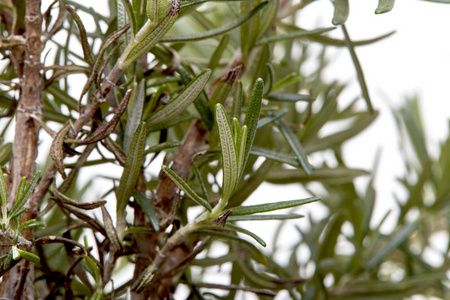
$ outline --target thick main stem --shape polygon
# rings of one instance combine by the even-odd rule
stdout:
[[[16,189],[22,176],[31,178],[36,169],[36,163],[39,129],[39,125],[30,115],[42,115],[43,111],[43,102],[42,98],[43,84],[42,66],[40,54],[42,49],[41,36],[41,27],[42,23],[41,6],[41,0],[26,0],[25,33],[26,45],[23,69],[23,75],[21,81],[21,91],[16,116],[15,136],[13,147],[13,159],[11,167],[12,176],[12,191],[9,196],[10,206],[15,200]],[[33,265],[24,262],[20,263],[3,277],[0,293],[4,297],[10,299],[34,299],[34,278]],[[35,216],[37,207],[30,201],[27,205],[27,210],[22,216],[23,221],[31,219]],[[27,230],[23,235],[26,239],[30,240],[33,236],[32,230]]]

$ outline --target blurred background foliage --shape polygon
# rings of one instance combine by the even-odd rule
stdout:
[[[126,98],[126,89],[132,90],[128,106],[110,132],[97,142],[82,146],[61,139],[58,150],[65,153],[63,169],[68,172],[67,179],[59,176],[40,204],[38,218],[46,227],[34,229],[35,240],[57,235],[61,239],[51,244],[35,244],[35,252],[41,260],[35,267],[35,288],[39,299],[138,299],[176,296],[191,299],[277,298],[308,299],[406,299],[414,295],[446,299],[450,297],[448,280],[449,250],[450,140],[443,141],[438,158],[429,154],[417,98],[406,99],[403,106],[393,111],[398,125],[407,173],[399,179],[405,191],[397,200],[398,212],[389,212],[380,220],[373,218],[377,196],[372,182],[377,175],[377,158],[371,170],[349,168],[343,158],[342,145],[372,124],[379,114],[372,102],[355,49],[389,37],[392,33],[366,40],[352,41],[345,27],[350,8],[347,0],[334,0],[333,27],[306,29],[299,27],[298,13],[314,1],[213,1],[182,1],[178,18],[167,34],[157,37],[158,44],[121,71],[119,83],[76,138],[87,139],[120,110],[119,103]],[[62,158],[49,153],[49,139],[54,142],[70,121],[74,123],[102,89],[135,34],[152,20],[159,26],[168,20],[170,3],[163,1],[105,1],[105,11],[95,11],[84,1],[57,0],[43,7],[44,76],[42,125],[40,156],[46,158],[38,168],[45,174]],[[165,286],[164,291],[130,292],[140,275],[129,270],[140,267],[139,256],[149,256],[147,263],[152,262],[178,229],[193,223],[201,207],[182,193],[165,204],[157,197],[162,180],[161,164],[173,165],[198,116],[203,122],[195,130],[204,134],[188,161],[183,179],[199,195],[214,205],[221,199],[223,168],[221,161],[218,132],[214,125],[213,109],[216,103],[223,103],[229,115],[243,123],[257,78],[264,79],[262,108],[252,149],[241,179],[227,207],[240,207],[264,181],[281,186],[272,201],[293,200],[283,198],[283,185],[299,184],[306,192],[297,198],[319,196],[324,215],[320,218],[314,218],[314,211],[298,221],[302,208],[280,215],[257,215],[253,218],[272,229],[262,239],[271,239],[274,243],[266,250],[253,240],[243,238],[241,233],[258,237],[244,229],[246,224],[240,216],[226,215],[221,222],[242,226],[199,230],[184,242],[189,253],[156,275],[152,285]],[[24,20],[19,13],[24,1],[2,1],[2,54],[6,58],[2,66],[0,100],[2,111],[0,161],[7,168],[12,156],[12,133],[21,77],[17,53],[21,48]],[[358,99],[341,99],[346,85],[337,79],[330,82],[323,78],[330,59],[326,52],[329,47],[348,48],[362,93]],[[135,152],[135,135],[142,120],[147,122],[142,157],[132,169],[137,178],[126,189],[127,223],[122,234],[116,214],[116,198],[128,174],[121,169]],[[208,83],[191,105],[159,122],[154,121],[155,116],[166,107],[208,67],[211,71]],[[290,233],[289,248],[280,238],[286,222],[303,223]],[[380,0],[375,13],[386,13],[393,8],[394,0]],[[369,178],[362,194],[355,185],[355,177]],[[147,16],[145,7],[151,3],[164,12]],[[341,30],[345,39],[339,40],[328,35],[331,30]],[[391,213],[390,230],[381,230]],[[336,127],[332,133],[324,134],[326,125]],[[102,193],[108,204],[91,195]],[[312,44],[321,46],[321,53],[313,52]],[[151,241],[144,252],[141,244],[144,240]],[[308,156],[318,157],[311,166]],[[148,36],[157,36],[154,30]]]

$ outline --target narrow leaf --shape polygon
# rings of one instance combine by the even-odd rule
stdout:
[[[311,176],[306,173],[303,169],[276,169],[271,171],[266,177],[266,181],[276,184],[298,183],[302,183],[311,182],[317,181],[324,185],[329,184],[338,184],[351,183],[357,177],[366,175],[370,174],[367,171],[359,169],[348,169],[344,167],[330,168],[316,168]]]
[[[128,90],[121,101],[116,113],[113,116],[109,122],[101,126],[97,129],[95,131],[92,135],[87,138],[83,140],[70,140],[71,143],[75,143],[80,145],[96,143],[97,142],[108,137],[114,130],[119,122],[121,117],[125,111],[131,97],[132,90]]]
[[[243,85],[241,81],[239,79],[236,85],[233,97],[233,115],[231,115],[239,120],[240,120],[241,110],[242,105],[244,102],[244,96]]]
[[[91,50],[91,46],[89,44],[87,40],[87,35],[86,30],[83,23],[82,23],[81,19],[76,12],[71,6],[67,5],[66,4],[66,9],[71,15],[76,23],[79,30],[80,40],[82,47],[83,52],[85,61],[90,65],[93,65],[94,61],[94,57]]]
[[[265,157],[265,158],[273,160],[277,162],[284,163],[291,165],[297,168],[301,166],[298,161],[294,156],[290,155],[267,149],[258,147],[253,147],[251,151],[250,150],[250,154]]]
[[[357,77],[361,88],[362,94],[365,100],[368,107],[370,113],[374,113],[374,110],[371,101],[364,74],[361,65],[354,49],[354,46],[352,41],[351,41],[345,25],[342,25],[342,30],[344,34],[346,44],[348,48],[355,68],[357,73]]]
[[[212,208],[209,202],[197,195],[185,181],[172,170],[166,166],[162,165],[161,167],[164,172],[185,194],[187,196],[195,202],[200,205],[204,207],[209,211],[212,211]]]
[[[133,191],[133,196],[136,201],[142,209],[147,216],[149,220],[152,225],[155,232],[159,232],[160,228],[159,225],[159,221],[154,208],[150,200],[141,193],[137,191]]]
[[[219,82],[214,92],[209,101],[210,103],[210,107],[213,108],[217,103],[224,104],[234,84],[242,71],[242,65],[238,65],[227,73],[225,77]]]
[[[113,248],[115,253],[120,254],[122,253],[122,246],[118,237],[117,231],[116,230],[113,224],[111,217],[108,212],[104,206],[101,207],[103,221],[106,233],[107,236]]]
[[[68,197],[62,193],[57,189],[55,183],[53,186],[53,192],[55,195],[62,203],[75,207],[85,210],[91,210],[104,206],[107,202],[106,200],[102,200],[89,202],[79,202]]]
[[[25,204],[27,200],[28,200],[36,186],[38,181],[39,181],[41,175],[41,171],[37,170],[33,175],[26,186],[23,190],[18,199],[16,199],[16,203],[15,204],[11,210],[10,214],[12,215],[21,209]]]
[[[242,206],[231,208],[232,212],[231,216],[251,215],[251,214],[267,212],[277,210],[294,207],[310,203],[317,201],[321,199],[320,197],[311,197],[303,199],[284,201],[269,203],[256,205],[246,206]]]
[[[150,147],[146,150],[144,154],[146,155],[152,153],[160,152],[164,150],[178,147],[180,144],[180,142],[175,141],[173,142],[166,142]]]
[[[212,56],[209,62],[208,67],[213,72],[219,64],[220,58],[222,57],[223,53],[224,52],[229,41],[229,36],[230,35],[227,34],[223,35]]]
[[[316,100],[311,95],[293,94],[271,94],[266,97],[268,100],[279,101],[295,102],[300,101],[310,102]]]
[[[0,189],[1,203],[2,219],[3,226],[7,226],[7,224],[3,223],[3,222],[7,222],[7,192],[6,183],[3,172],[1,166],[0,168]]]
[[[125,51],[119,60],[119,68],[122,70],[126,69],[129,65],[135,61],[145,53],[146,53],[158,43],[167,32],[173,25],[179,14],[180,4],[181,0],[174,0],[170,9],[166,17],[154,28],[152,27],[154,26],[150,20],[144,25],[136,36],[134,41],[125,49]]]
[[[116,195],[117,199],[117,218],[118,222],[124,222],[125,211],[126,206],[138,179],[143,161],[143,157],[146,138],[146,128],[145,121],[138,126],[131,143],[125,163],[125,166],[118,186]]]
[[[403,227],[400,231],[393,235],[389,238],[387,244],[366,263],[365,268],[370,269],[376,266],[388,255],[402,243],[407,239],[411,232],[417,228],[418,223],[417,221],[408,224]]]
[[[258,121],[257,128],[258,129],[279,119],[284,116],[287,112],[287,110],[286,109],[282,109],[274,113],[270,113],[269,116],[262,118]]]
[[[248,105],[247,111],[244,122],[244,125],[248,127],[247,138],[245,148],[242,172],[248,159],[249,153],[253,143],[254,137],[255,137],[259,119],[261,108],[262,100],[264,89],[264,81],[260,78],[256,80],[252,93],[249,106]],[[241,172],[240,176],[243,174]]]
[[[302,78],[296,73],[291,73],[287,75],[273,84],[271,91],[274,91],[279,89],[287,85],[299,82]]]
[[[233,224],[227,223],[226,226],[227,227],[241,233],[248,235],[254,239],[260,244],[264,247],[268,246],[267,245],[260,237],[252,232],[241,227],[237,226]]]
[[[45,227],[45,224],[42,222],[38,221],[34,219],[32,219],[20,224],[18,230],[21,234],[22,232],[31,228],[41,227]]]
[[[203,230],[194,231],[197,233],[202,234],[209,236],[220,238],[233,241],[236,241],[249,247],[252,252],[252,254],[254,254],[257,261],[265,265],[267,265],[267,259],[261,251],[254,245],[250,242],[237,236],[235,233],[229,233],[221,231],[213,230],[205,230],[201,229]]]
[[[238,174],[239,169],[237,159],[236,151],[227,114],[226,114],[225,110],[221,104],[216,104],[216,120],[219,132],[220,143],[222,151],[223,174],[222,193],[222,200],[227,203],[235,189],[238,180],[239,172]]]
[[[304,217],[304,215],[296,214],[254,214],[256,215],[252,215],[234,216],[232,215],[227,218],[227,221],[233,222],[236,221],[254,221],[275,220],[284,220],[302,218]]]
[[[189,105],[191,105],[203,89],[208,81],[211,71],[209,70],[205,70],[194,78],[180,93],[175,99],[154,114],[150,116],[148,120],[147,127],[153,130],[159,128],[163,123],[171,120],[175,118],[180,114],[186,110]]]
[[[125,153],[127,152],[132,139],[134,133],[139,125],[141,121],[143,110],[144,103],[145,99],[145,81],[146,80],[142,79],[138,86],[136,90],[133,91],[129,106],[128,107],[127,123],[126,126],[124,140],[123,144]]]
[[[260,10],[268,3],[267,1],[259,4],[252,10],[250,12],[231,23],[222,27],[201,33],[187,34],[183,35],[171,36],[167,36],[161,39],[162,42],[181,42],[194,41],[201,40],[217,36],[232,30],[233,29],[238,27],[249,20]]]
[[[52,142],[52,144],[50,148],[50,155],[54,162],[58,171],[61,175],[63,179],[66,179],[66,175],[64,171],[63,159],[64,157],[63,149],[63,145],[65,137],[71,128],[69,123],[68,123],[64,125],[64,126],[55,136]]]
[[[278,127],[286,139],[291,148],[296,156],[297,159],[307,174],[310,175],[312,174],[312,167],[309,162],[307,158],[306,153],[303,148],[298,138],[294,132],[292,130],[285,122],[281,120],[276,120],[278,121],[275,121]]]

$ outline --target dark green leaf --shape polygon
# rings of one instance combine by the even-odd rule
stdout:
[[[313,202],[317,201],[321,199],[320,197],[311,197],[303,199],[296,200],[282,201],[270,203],[256,205],[246,206],[242,206],[231,208],[232,212],[231,216],[251,215],[252,214],[267,212],[277,210],[288,208],[295,207]]]
[[[158,111],[149,117],[147,125],[150,131],[154,128],[160,128],[165,122],[170,121],[186,110],[189,105],[191,105],[201,92],[205,86],[209,78],[211,71],[209,70],[205,70],[194,78],[180,93],[175,99]]]
[[[155,211],[154,207],[150,201],[151,200],[146,197],[141,193],[137,191],[133,191],[133,196],[136,201],[142,209],[147,216],[154,229],[155,232],[159,232],[159,221]]]
[[[282,133],[286,139],[292,150],[296,156],[297,159],[307,174],[310,176],[312,175],[312,167],[309,162],[307,158],[306,153],[303,148],[298,138],[289,126],[281,120],[276,120],[275,122]]]
[[[191,199],[198,204],[204,207],[209,211],[213,210],[212,209],[212,208],[208,201],[202,198],[195,193],[189,185],[187,185],[185,181],[180,177],[172,170],[166,166],[162,165],[161,168],[172,181]]]
[[[243,167],[239,176],[241,176],[249,156],[250,150],[253,144],[254,137],[255,137],[259,119],[261,108],[264,89],[264,82],[260,77],[255,83],[252,93],[249,106],[248,106],[246,116],[244,121],[244,125],[248,127],[247,139],[244,156]]]
[[[116,194],[117,202],[117,218],[118,222],[124,222],[125,212],[126,206],[137,182],[142,167],[146,137],[146,125],[144,121],[138,126],[131,143],[127,156],[123,173],[122,174]]]
[[[254,239],[261,245],[265,248],[267,244],[258,236],[252,232],[241,227],[237,226],[233,224],[227,223],[226,226],[227,227],[241,233],[248,235]]]

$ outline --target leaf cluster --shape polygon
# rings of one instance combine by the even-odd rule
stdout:
[[[0,170],[1,237],[12,241],[3,245],[3,275],[22,258],[36,264],[34,286],[42,298],[93,299],[170,299],[181,285],[189,289],[189,299],[222,298],[232,299],[242,292],[251,293],[262,299],[274,297],[282,290],[294,299],[373,299],[379,297],[396,299],[422,293],[447,298],[448,290],[444,282],[449,248],[441,252],[442,262],[437,268],[428,263],[424,253],[432,247],[429,236],[447,229],[449,162],[449,142],[444,143],[438,161],[429,155],[416,101],[395,112],[406,145],[414,150],[407,157],[408,174],[402,181],[410,197],[397,201],[400,211],[391,233],[387,234],[380,229],[387,217],[374,225],[375,190],[373,184],[376,173],[348,167],[343,159],[342,146],[373,123],[377,116],[355,48],[387,38],[392,32],[370,40],[352,41],[345,25],[350,10],[347,0],[329,2],[334,8],[333,27],[307,30],[298,26],[299,13],[314,1],[304,0],[297,3],[276,0],[212,1],[121,0],[104,2],[111,12],[96,11],[80,1],[54,0],[43,14],[42,42],[51,49],[42,66],[43,112],[29,112],[29,118],[43,129],[40,137],[51,141],[50,149],[40,146],[38,150],[48,158],[38,171],[27,183],[24,177],[17,187],[10,187]],[[0,164],[11,168],[12,144],[8,140],[21,99],[17,84],[23,79],[23,56],[25,24],[23,9],[25,1],[1,2],[2,19],[0,52],[8,59],[0,75],[0,105],[5,122],[1,131]],[[341,106],[345,84],[323,80],[328,61],[327,47],[340,47],[349,50],[362,96]],[[297,199],[271,198],[252,205],[246,203],[251,194],[264,183],[279,185],[296,184],[304,189]],[[296,226],[296,237],[285,265],[276,259],[281,248],[278,237],[285,224],[309,223],[309,231]],[[247,228],[247,221],[272,222],[277,226],[273,245],[267,251],[265,239]],[[324,218],[304,217],[301,206],[319,201],[328,213]],[[227,265],[228,284],[211,281],[207,270]],[[364,194],[357,193],[354,181],[360,175],[371,178]],[[392,10],[394,0],[379,0],[376,14]],[[36,218],[28,219],[30,196],[37,203]],[[351,253],[339,252],[342,239],[351,245]],[[344,35],[342,40],[332,38],[328,32],[341,29]],[[313,59],[317,64],[313,72],[304,73],[305,66]],[[322,52],[313,58],[311,43],[321,45]],[[345,123],[330,134],[323,134],[325,127]],[[228,251],[218,257],[214,250],[219,245]],[[87,80],[80,85],[74,77],[84,74]],[[93,28],[87,26],[86,13],[93,19]],[[34,229],[29,239],[22,234],[29,229]],[[101,171],[99,177],[88,173],[93,169]],[[297,256],[302,249],[307,249],[307,257]],[[105,193],[99,197],[98,186],[105,187]],[[352,227],[352,235],[344,231],[346,225]],[[311,155],[321,158],[311,164]],[[403,275],[400,279],[394,277],[396,270]],[[361,100],[368,108],[359,110]]]

